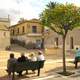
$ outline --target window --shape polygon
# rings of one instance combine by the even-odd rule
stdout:
[[[24,25],[22,28],[22,33],[24,33]]]
[[[18,27],[17,32],[19,35],[19,29]]]
[[[55,46],[58,47],[58,37],[56,37],[55,40]]]
[[[74,40],[72,36],[70,38],[70,49],[73,49],[74,47]]]
[[[32,26],[32,32],[35,33],[37,32],[37,26]]]
[[[36,40],[36,46],[37,48],[41,48],[41,40]]]
[[[14,30],[12,30],[12,35],[14,35]]]

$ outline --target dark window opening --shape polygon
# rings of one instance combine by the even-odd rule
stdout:
[[[36,26],[32,26],[32,32],[35,33],[37,32],[37,27]]]
[[[56,37],[55,40],[55,46],[58,47],[58,37]]]
[[[24,25],[22,28],[22,33],[24,33]]]
[[[19,29],[18,27],[17,33],[19,34]]]
[[[70,49],[73,49],[74,47],[73,41],[73,37],[70,37]]]
[[[14,29],[12,33],[14,36]]]

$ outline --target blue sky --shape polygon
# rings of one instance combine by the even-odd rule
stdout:
[[[51,1],[62,3],[66,3],[66,2],[70,3],[74,3],[75,5],[80,6],[80,0],[0,0],[0,17],[8,17],[6,16],[10,15],[11,23],[14,24],[21,18],[30,19],[35,18],[39,18],[39,15],[41,12],[46,6],[46,4],[47,4]]]

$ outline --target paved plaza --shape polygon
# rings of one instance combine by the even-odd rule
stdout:
[[[55,50],[48,50],[45,54],[46,59],[45,64],[43,69],[41,69],[41,73],[39,77],[37,76],[35,75],[37,74],[31,74],[25,75],[19,78],[16,74],[15,79],[16,80],[80,80],[80,70],[79,66],[77,70],[76,68],[75,70],[73,62],[74,58],[74,54],[67,53],[66,56],[66,60],[67,70],[73,72],[74,72],[74,74],[69,76],[63,76],[57,73],[60,71],[62,71],[62,60],[61,56],[62,58],[62,53],[59,52],[61,51]],[[0,80],[11,80],[10,77],[9,79],[5,70],[6,69],[7,61],[9,57],[9,54],[12,52],[14,53],[16,58],[18,58],[20,56],[20,52],[25,51],[27,51],[26,57],[28,54],[29,53],[31,52],[27,50],[22,48],[22,47],[17,46],[17,52],[16,49],[12,49],[12,51],[4,51],[0,51]],[[30,71],[29,71],[30,73],[32,72]],[[35,52],[37,51],[36,49]],[[48,53],[49,52],[51,53]]]

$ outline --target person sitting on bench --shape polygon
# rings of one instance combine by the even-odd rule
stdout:
[[[45,60],[44,56],[42,51],[39,51],[38,54],[37,59],[38,61],[42,61]]]
[[[12,53],[11,52],[10,57],[7,62],[7,69],[8,75],[11,75],[12,70],[13,72],[13,66],[12,68],[13,64],[14,64],[18,61],[16,60],[18,59],[14,58],[14,54]]]
[[[36,58],[35,53],[32,52],[29,56],[30,57],[30,61],[34,61],[32,62],[37,61],[37,56]],[[33,68],[32,72],[35,73],[35,70]]]
[[[17,61],[19,62],[23,62],[28,61],[28,59],[24,54],[23,52],[21,55],[21,57],[19,57]],[[20,71],[19,74],[19,76],[22,76],[22,71]],[[28,74],[28,70],[26,70],[26,74]]]
[[[32,53],[28,56],[30,57],[30,61],[37,61],[37,58],[34,53]]]

